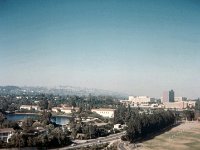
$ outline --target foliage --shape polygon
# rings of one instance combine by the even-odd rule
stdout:
[[[39,105],[42,110],[48,109],[48,103],[49,105],[47,98],[47,96],[46,98],[43,94],[41,97],[41,100],[39,101]]]
[[[42,111],[39,119],[42,124],[45,125],[49,124],[51,122],[51,118],[52,116],[51,112],[49,112],[45,110],[43,111]]]
[[[189,121],[190,121],[194,120],[195,116],[195,115],[194,111],[190,110],[184,110],[183,113],[184,118],[185,118]]]
[[[48,94],[35,94],[27,93],[29,94],[25,94],[19,95],[11,94],[4,96],[0,96],[0,101],[1,105],[0,106],[0,110],[5,111],[9,111],[13,112],[16,111],[20,111],[20,109],[19,109],[21,105],[38,105],[40,106],[42,110],[48,109],[49,110],[53,107],[61,105],[61,104],[65,104],[69,106],[80,107],[82,112],[82,110],[89,110],[93,108],[105,108],[109,107],[112,108],[116,108],[116,106],[120,103],[117,101],[115,101],[116,97],[106,96],[94,96],[90,95],[86,96],[69,95],[63,96]],[[30,110],[21,110],[24,112],[34,112],[33,110],[29,111]],[[35,103],[38,102],[40,103]]]
[[[195,110],[200,110],[200,100],[198,99],[195,104]]]
[[[144,114],[146,113],[141,114],[134,112],[135,113],[131,113],[129,121],[127,121],[127,128],[125,137],[123,137],[123,139],[127,139],[128,141],[133,142],[139,138],[147,136],[149,134],[156,132],[169,126],[174,124],[175,120],[175,116],[171,111],[157,110],[152,114]]]
[[[33,132],[32,134],[26,130],[21,130],[24,132],[18,132],[13,135],[9,140],[9,147],[46,147],[51,148],[61,146],[65,146],[71,144],[71,141],[68,134],[67,134],[68,132],[63,131],[61,128],[57,127],[56,128],[51,124],[46,126],[46,131],[48,131],[41,134],[36,134]],[[30,126],[29,130],[30,132],[30,128],[31,128]]]
[[[0,113],[0,127],[1,127],[5,119],[5,115],[1,112]]]
[[[48,94],[34,94],[30,93],[26,94],[17,95],[13,94],[0,96],[0,110],[3,112],[7,111],[14,112],[35,113],[39,112],[35,110],[20,110],[20,105],[37,105],[41,107],[42,111],[39,116],[38,121],[36,121],[30,118],[25,119],[22,123],[22,125],[20,128],[17,122],[5,120],[4,115],[0,113],[0,124],[2,128],[15,128],[15,134],[11,137],[9,145],[6,145],[4,142],[0,141],[0,145],[4,147],[50,147],[48,148],[62,146],[70,144],[71,142],[69,135],[70,134],[75,138],[78,133],[85,134],[87,139],[91,138],[95,138],[100,136],[104,136],[108,135],[107,130],[111,128],[111,126],[99,127],[92,123],[87,124],[85,123],[81,123],[77,124],[77,122],[73,121],[69,124],[71,124],[72,131],[70,132],[65,129],[60,128],[53,124],[51,124],[51,119],[52,115],[49,110],[53,107],[58,106],[62,104],[69,106],[78,107],[80,108],[79,112],[74,114],[74,118],[78,116],[80,118],[89,116],[98,118],[102,121],[106,122],[110,121],[97,114],[89,113],[90,109],[95,108],[116,108],[120,102],[115,101],[115,98],[110,96],[94,96],[90,95],[86,96],[81,96],[71,95],[63,96]],[[41,133],[35,129],[38,127],[43,127],[45,131]]]

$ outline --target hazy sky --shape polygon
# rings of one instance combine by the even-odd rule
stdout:
[[[26,85],[34,86],[39,85],[46,86],[67,85],[83,87],[104,89],[113,91],[124,92],[134,95],[146,95],[160,97],[164,90],[174,89],[176,96],[200,97],[200,0],[53,0],[0,0],[0,85],[17,85],[21,86]]]

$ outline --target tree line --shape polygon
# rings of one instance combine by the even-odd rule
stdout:
[[[152,133],[157,132],[160,130],[170,126],[174,124],[176,118],[173,112],[169,111],[161,110],[154,110],[153,112],[149,113],[145,113],[141,111],[139,111],[135,109],[130,108],[130,105],[128,108],[121,106],[118,110],[117,108],[116,114],[114,120],[115,123],[123,123],[127,125],[126,131],[126,135],[122,137],[123,140],[127,140],[131,142],[135,142],[138,138],[146,137],[148,135]]]
[[[11,94],[13,95],[8,95],[6,96],[0,95],[0,101],[1,105],[0,106],[0,110],[5,111],[9,111],[13,112],[17,110],[20,110],[20,106],[23,105],[36,105],[40,106],[42,110],[49,109],[49,110],[53,107],[58,106],[62,104],[65,104],[69,106],[80,107],[84,110],[89,110],[93,108],[104,108],[109,106],[110,107],[114,107],[119,104],[115,97],[109,96],[96,96],[90,95],[86,96],[68,95],[64,96],[48,94],[27,95],[19,95]],[[23,110],[26,111],[28,110]]]

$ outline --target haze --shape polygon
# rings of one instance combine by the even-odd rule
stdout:
[[[69,85],[82,87],[95,88],[128,93],[134,95],[138,95],[161,96],[164,90],[174,89],[176,96],[198,97],[200,86],[200,58],[200,29],[200,2],[197,0],[155,0],[153,1],[145,0],[63,0],[56,1],[34,0],[0,0],[0,85],[37,86],[46,86]]]

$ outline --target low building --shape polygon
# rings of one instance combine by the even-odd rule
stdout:
[[[115,110],[116,109],[111,109],[102,108],[98,109],[91,109],[91,112],[94,112],[104,117],[109,118],[114,118]]]
[[[180,101],[182,102],[165,102],[163,103],[165,108],[168,109],[176,109],[180,110],[185,109],[189,106],[188,105],[186,102]]]
[[[14,133],[15,130],[12,128],[2,128],[4,129],[0,129],[0,139],[3,141],[8,143],[9,141],[9,140]]]
[[[77,107],[73,108],[75,107],[66,107],[62,106],[64,107],[53,107],[52,110],[54,112],[60,112],[58,111],[63,112],[65,112],[63,113],[69,114],[73,112],[74,110],[76,112],[80,109]]]
[[[126,106],[131,105],[132,102],[128,100],[120,100],[120,104],[121,103]]]
[[[58,113],[56,112],[61,112],[61,107],[54,107],[53,106],[52,111]]]
[[[122,127],[122,125],[120,124],[115,124],[113,128],[114,129],[120,130]]]
[[[122,130],[126,127],[128,126],[124,124],[124,125],[119,124],[115,124],[113,128],[113,129]]]
[[[42,109],[38,106],[36,105],[22,105],[21,104],[20,109],[32,110],[33,109],[39,111]]]
[[[63,107],[62,109],[61,107],[61,112],[63,112],[67,114],[69,114],[73,112],[73,111],[76,112],[80,109],[79,108],[69,107]]]
[[[195,107],[195,103],[197,102],[194,101],[181,101],[177,102],[167,102],[163,103],[165,107],[165,108],[170,109],[176,109],[180,110],[190,108],[194,108]]]
[[[98,127],[103,127],[109,124],[107,123],[102,122],[102,123],[95,122],[94,125],[96,125]]]

